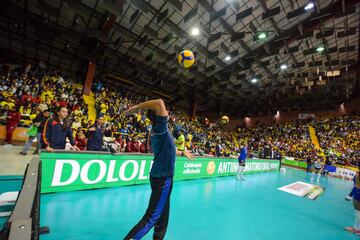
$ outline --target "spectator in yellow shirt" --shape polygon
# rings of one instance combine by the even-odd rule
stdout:
[[[190,149],[191,148],[192,140],[193,137],[191,133],[188,133],[187,138],[186,145],[187,149]]]
[[[101,103],[100,108],[100,113],[105,114],[106,114],[108,107],[105,103]]]
[[[185,137],[182,131],[180,129],[179,133],[179,137],[178,137],[176,141],[175,139],[175,143],[177,150],[181,151],[185,151]]]
[[[0,102],[0,104],[3,108],[5,105],[8,105],[9,109],[13,109],[15,105],[14,100],[11,99],[11,97],[7,97],[6,100],[7,101],[4,101]]]
[[[32,110],[31,105],[31,104],[26,105],[28,106],[21,106],[19,110],[20,114],[23,115],[30,115]]]

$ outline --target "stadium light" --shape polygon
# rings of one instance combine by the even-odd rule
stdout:
[[[267,37],[267,33],[266,32],[262,32],[258,34],[258,39],[265,39]]]
[[[282,71],[283,70],[287,69],[287,65],[286,64],[282,64],[280,67]]]
[[[320,53],[324,51],[326,49],[322,46],[320,46],[315,50]]]
[[[306,11],[310,10],[314,8],[314,6],[313,2],[309,2],[304,8]]]
[[[253,83],[257,83],[258,79],[257,81],[257,78],[254,78],[250,81]]]
[[[231,57],[229,55],[225,57],[224,60],[226,61],[230,61],[231,59]]]
[[[257,31],[256,36],[253,37],[253,40],[256,41],[261,41],[265,40],[268,36],[268,32],[266,31],[262,31],[264,32],[258,32]]]
[[[191,31],[191,34],[194,36],[198,36],[200,33],[199,29],[195,27],[195,29],[194,27]]]

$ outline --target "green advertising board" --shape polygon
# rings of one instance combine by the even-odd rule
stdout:
[[[41,153],[40,158],[42,162],[42,175],[41,192],[46,193],[90,189],[129,185],[148,183],[150,168],[151,168],[153,156],[149,155],[102,154],[94,153],[90,154],[82,153],[73,153]],[[183,180],[235,175],[238,167],[237,159],[225,158],[195,158],[195,160],[189,160],[184,157],[177,157],[176,162],[174,180]],[[245,174],[274,171],[279,171],[279,160],[258,160],[248,160],[246,163]]]
[[[302,168],[306,169],[307,167],[307,165],[305,161],[301,161],[293,160],[283,159],[282,162],[282,164],[291,166],[293,167]]]

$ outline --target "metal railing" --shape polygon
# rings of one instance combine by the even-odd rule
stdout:
[[[39,218],[40,196],[40,177],[41,165],[39,157],[34,157],[30,162],[27,167],[22,188],[18,196],[15,207],[3,230],[4,231],[8,231],[2,236],[6,237],[3,239],[13,240],[35,240],[39,239]]]

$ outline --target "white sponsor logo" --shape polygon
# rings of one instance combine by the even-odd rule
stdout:
[[[140,161],[132,160],[122,161],[110,160],[108,165],[102,160],[92,160],[88,161],[81,167],[79,162],[74,160],[56,160],[51,186],[64,186],[69,185],[75,182],[80,177],[81,182],[85,184],[95,184],[101,182],[104,178],[106,182],[111,182],[139,180],[144,180],[148,179],[149,173],[145,172],[146,164],[149,162],[145,160]],[[121,164],[120,168],[116,168],[116,164]],[[115,169],[120,169],[116,173]]]
[[[184,175],[199,174],[201,173],[202,163],[197,163],[185,162],[184,164],[184,168],[183,173]]]

